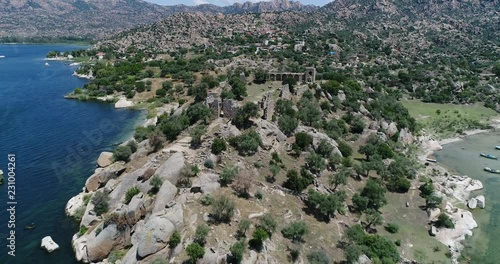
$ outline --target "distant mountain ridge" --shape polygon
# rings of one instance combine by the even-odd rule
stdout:
[[[254,3],[248,2],[242,4],[238,3],[224,7],[208,4],[193,6],[180,5],[170,6],[162,6],[139,0],[0,0],[0,37],[69,37],[81,37],[91,39],[99,39],[129,28],[143,24],[151,23],[176,13],[182,12],[191,13],[199,12],[213,14],[220,13],[227,14],[293,11],[302,12],[316,10],[320,8],[312,5],[304,5],[298,1],[278,0]]]

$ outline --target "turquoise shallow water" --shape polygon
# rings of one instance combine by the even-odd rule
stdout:
[[[72,236],[77,230],[77,223],[65,216],[64,209],[66,202],[80,191],[86,179],[95,169],[95,161],[101,151],[112,149],[112,145],[123,141],[125,137],[130,136],[137,121],[144,116],[142,112],[130,110],[116,110],[109,104],[94,102],[82,102],[64,99],[63,95],[84,84],[84,80],[77,79],[71,75],[75,68],[64,62],[49,61],[50,66],[45,66],[44,55],[51,50],[70,50],[80,48],[76,46],[44,45],[0,45],[0,54],[6,57],[0,59],[0,169],[7,173],[7,155],[13,152],[16,156],[16,257],[10,257],[7,253],[7,233],[11,231],[7,226],[7,184],[0,186],[0,263],[75,263],[74,257],[70,242]],[[40,249],[40,242],[43,237],[49,235],[62,247],[56,252],[49,254]],[[34,230],[24,230],[24,226],[33,222],[37,225]]]
[[[483,158],[479,156],[480,152],[490,153],[500,157],[500,150],[494,150],[495,145],[500,145],[500,131],[493,132],[471,136],[462,141],[443,146],[443,150],[436,153],[438,161],[453,169],[459,174],[466,175],[479,180],[483,183],[484,189],[473,194],[473,195],[484,194],[486,199],[486,209],[477,209],[473,211],[474,217],[480,228],[474,230],[474,235],[469,241],[473,248],[471,258],[471,263],[500,263],[500,175],[496,174],[490,174],[482,170],[486,166],[496,169],[500,169],[500,160],[492,160]]]

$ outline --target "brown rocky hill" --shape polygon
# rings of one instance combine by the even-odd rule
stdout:
[[[178,12],[227,13],[270,12],[290,10],[295,11],[310,11],[319,7],[308,5],[302,5],[299,1],[277,0],[269,2],[236,4],[224,7],[212,5],[186,6],[187,5],[161,6],[145,2],[141,0],[0,0],[0,38],[11,37],[81,37],[89,39],[98,39],[141,24],[151,23]]]

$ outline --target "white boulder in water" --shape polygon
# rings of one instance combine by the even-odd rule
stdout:
[[[49,236],[47,236],[43,238],[41,242],[41,247],[45,249],[46,251],[50,253],[58,249],[59,249],[59,245],[55,243],[51,237]]]
[[[474,198],[473,198],[469,200],[467,204],[470,209],[475,209],[477,206],[477,200]]]
[[[475,199],[477,202],[477,206],[480,208],[484,209],[485,207],[485,197],[482,195],[480,195],[475,198]]]

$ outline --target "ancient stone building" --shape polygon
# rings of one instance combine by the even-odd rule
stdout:
[[[282,81],[287,78],[290,77],[294,78],[297,82],[300,82],[311,83],[315,82],[316,73],[316,69],[313,67],[308,67],[304,73],[281,72],[270,72],[268,76],[268,79],[272,81]]]

